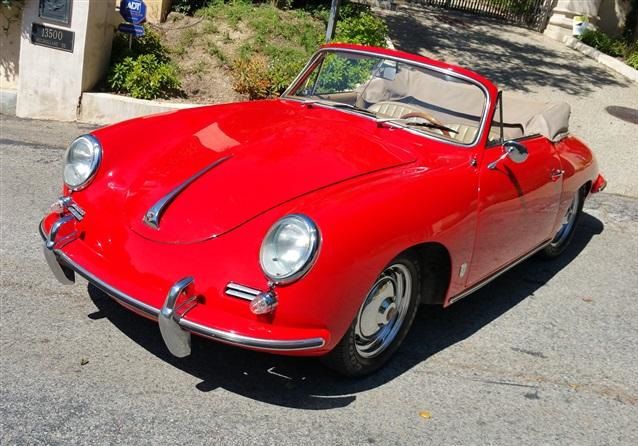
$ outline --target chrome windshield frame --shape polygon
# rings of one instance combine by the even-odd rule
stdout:
[[[435,134],[412,128],[402,125],[394,125],[394,127],[399,128],[413,134],[431,139],[458,147],[469,148],[473,148],[478,146],[484,137],[492,104],[491,98],[488,90],[482,83],[463,74],[455,72],[451,69],[445,69],[423,63],[410,60],[401,57],[377,53],[373,50],[369,51],[347,48],[329,48],[322,48],[316,52],[280,97],[281,99],[290,100],[302,103],[306,101],[302,97],[289,95],[290,93],[300,87],[301,82],[305,81],[310,70],[324,54],[330,52],[349,53],[375,57],[398,62],[414,66],[433,71],[465,81],[478,87],[484,95],[485,99],[485,104],[482,115],[476,138],[472,143],[464,143],[440,137]],[[375,118],[353,110],[338,108],[339,111],[355,115],[375,121]]]

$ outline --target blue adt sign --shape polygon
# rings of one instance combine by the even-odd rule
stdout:
[[[120,14],[126,21],[135,25],[138,25],[145,21],[146,17],[146,6],[143,0],[122,0],[120,4]]]
[[[145,32],[144,27],[141,25],[136,25],[129,23],[123,23],[118,26],[118,30],[121,32],[133,35],[135,37],[140,37],[144,36]]]

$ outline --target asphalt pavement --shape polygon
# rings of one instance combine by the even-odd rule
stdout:
[[[62,147],[87,129],[74,125],[2,118],[0,133],[0,218],[1,224],[0,443],[4,445],[107,444],[315,445],[378,444],[487,445],[638,445],[638,304],[638,200],[602,193],[588,201],[573,244],[560,260],[549,262],[531,258],[483,289],[446,310],[430,308],[420,312],[403,347],[389,365],[373,376],[359,381],[338,377],[314,359],[285,358],[242,350],[194,338],[194,355],[183,360],[169,356],[155,324],[132,314],[80,280],[73,287],[60,286],[51,275],[42,256],[37,223],[60,191]]]

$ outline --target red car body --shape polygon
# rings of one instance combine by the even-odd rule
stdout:
[[[593,193],[605,186],[592,153],[582,141],[570,135],[555,143],[539,135],[522,140],[530,153],[522,165],[503,159],[503,169],[491,170],[486,166],[503,155],[503,146],[487,147],[488,131],[484,131],[472,147],[462,147],[390,126],[379,125],[374,120],[341,110],[308,106],[290,99],[269,100],[194,108],[130,120],[91,132],[104,148],[100,166],[89,186],[79,191],[63,190],[83,212],[81,220],[73,217],[55,229],[56,237],[45,251],[52,253],[68,278],[71,270],[80,273],[132,311],[156,319],[172,286],[185,276],[193,279],[188,292],[178,296],[178,305],[193,295],[198,298],[179,323],[183,330],[247,348],[294,355],[322,355],[334,348],[351,324],[364,296],[384,266],[401,252],[425,247],[437,250],[446,284],[437,303],[447,306],[546,245],[555,234],[574,194],[582,187]],[[311,216],[320,231],[321,245],[314,265],[301,280],[274,288],[279,302],[275,311],[261,316],[251,313],[248,301],[227,294],[230,281],[262,292],[270,287],[259,265],[259,250],[267,230],[283,215],[300,213]],[[498,90],[490,81],[470,71],[411,54],[385,49],[331,44],[327,49],[341,48],[374,53],[424,64],[461,74],[481,84],[488,93],[487,123],[493,119]],[[167,207],[159,231],[141,221],[146,210],[188,177],[227,156],[231,157],[190,185]],[[42,237],[51,239],[52,225],[71,213],[66,209],[48,214],[41,223]]]

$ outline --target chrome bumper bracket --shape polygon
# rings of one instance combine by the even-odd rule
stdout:
[[[45,234],[41,222],[40,227],[40,233],[44,239],[43,248],[44,256],[55,278],[63,285],[70,285],[75,283],[75,274],[73,270],[68,268],[64,268],[57,259],[54,249],[63,246],[77,238],[78,234],[74,232],[66,236],[59,240],[56,240],[60,228],[65,224],[73,220],[74,216],[68,215],[57,220],[52,226],[49,234]]]
[[[160,312],[158,318],[161,335],[169,351],[176,357],[185,357],[191,354],[191,333],[181,328],[179,322],[181,315],[178,315],[175,310],[176,301],[182,294],[187,292],[189,287],[193,284],[193,277],[187,277],[176,282],[171,288]]]

